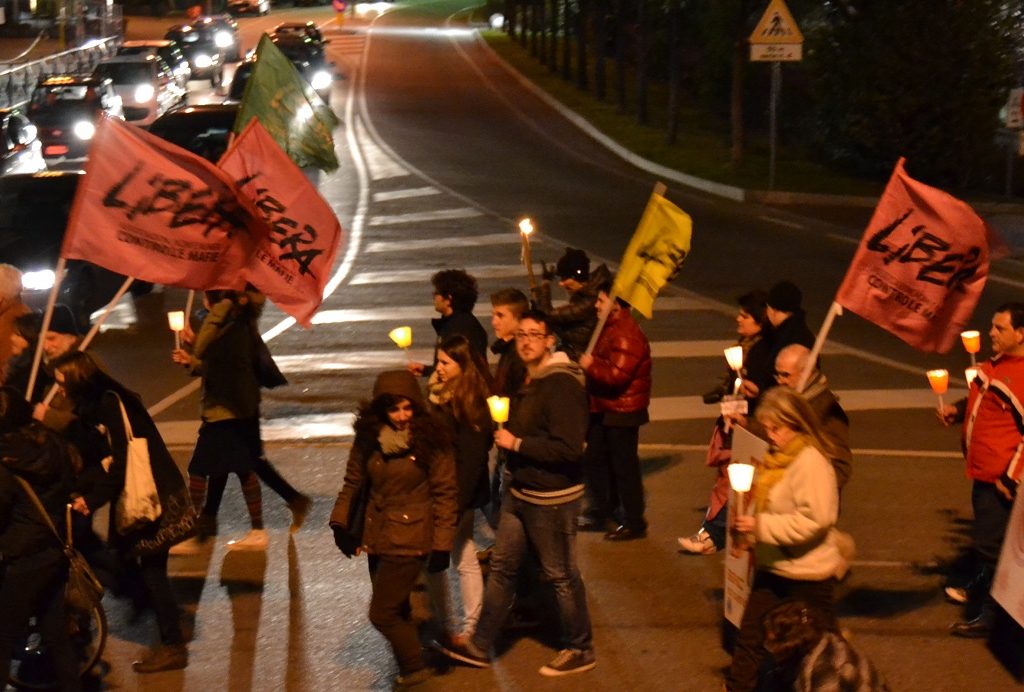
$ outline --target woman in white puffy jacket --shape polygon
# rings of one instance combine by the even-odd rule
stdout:
[[[736,644],[727,689],[734,691],[753,690],[757,687],[759,670],[765,657],[763,616],[784,599],[798,598],[811,604],[823,612],[831,629],[835,627],[833,594],[837,573],[844,562],[836,542],[834,526],[838,515],[838,492],[828,444],[819,433],[815,414],[799,394],[787,387],[776,387],[765,394],[757,409],[757,418],[764,426],[771,445],[770,451],[758,466],[752,490],[753,513],[732,519],[733,528],[753,544],[756,571],[752,591],[745,610]]]

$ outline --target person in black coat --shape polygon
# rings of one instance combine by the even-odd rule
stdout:
[[[109,461],[102,476],[72,502],[74,510],[86,516],[111,502],[109,542],[120,554],[125,565],[136,572],[155,611],[161,643],[132,665],[137,673],[147,673],[185,668],[189,660],[176,600],[167,574],[168,552],[173,544],[187,538],[194,529],[196,519],[183,476],[167,449],[157,428],[140,398],[99,368],[88,353],[76,351],[60,357],[54,363],[55,378],[75,406],[74,411],[83,425],[105,432]],[[119,517],[121,509],[118,499],[124,489],[128,462],[128,434],[125,417],[134,437],[146,440],[150,467],[160,504],[160,516],[155,520],[129,525]]]
[[[417,376],[431,376],[437,363],[437,346],[448,337],[461,334],[468,340],[475,354],[486,361],[487,345],[487,334],[480,322],[472,313],[478,297],[477,280],[462,269],[447,269],[435,273],[431,278],[433,289],[434,308],[441,316],[430,321],[437,335],[433,364],[429,366],[415,362],[409,363],[408,370]]]
[[[766,314],[773,329],[771,344],[771,362],[773,363],[779,352],[790,344],[800,344],[812,350],[816,338],[807,325],[805,312],[802,307],[802,291],[790,281],[783,281],[774,285],[768,293]]]
[[[41,501],[51,521],[60,531],[64,525],[64,509],[69,499],[73,478],[66,446],[59,436],[33,420],[31,407],[15,389],[6,387],[0,390],[0,538],[0,672],[6,679],[14,649],[18,643],[31,616],[36,615],[43,640],[51,653],[50,658],[56,680],[62,690],[79,690],[81,686],[76,654],[69,637],[63,593],[67,580],[68,567],[60,539],[52,531],[18,480],[26,481]]]

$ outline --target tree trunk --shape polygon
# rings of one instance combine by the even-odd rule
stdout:
[[[575,25],[574,18],[572,14],[569,0],[562,0],[562,78],[566,81],[571,81],[572,77],[572,44],[571,37],[574,32]]]
[[[595,41],[596,47],[595,56],[595,94],[599,100],[604,101],[606,97],[606,55],[608,36],[608,8],[601,2],[595,11]]]
[[[627,0],[617,0],[616,4],[615,41],[616,63],[616,84],[618,107],[619,113],[627,113],[626,81],[625,72],[626,66],[625,15],[625,4]]]
[[[529,5],[529,10],[530,14],[529,23],[530,30],[529,35],[530,53],[533,58],[538,58],[539,45],[538,28],[539,24],[537,15],[538,11],[538,0],[532,0]]]
[[[730,116],[732,133],[731,162],[733,167],[739,166],[743,160],[745,135],[743,117],[743,89],[748,47],[746,31],[746,21],[749,0],[739,0],[735,27],[736,31],[734,48],[731,90]]]
[[[636,56],[636,83],[637,97],[636,120],[638,124],[645,125],[649,123],[648,95],[647,52],[647,0],[636,0],[637,11],[636,36],[637,47]]]
[[[559,17],[558,6],[559,0],[550,0],[549,15],[549,30],[550,34],[548,47],[549,51],[547,66],[552,73],[556,73],[558,69],[558,29]]]
[[[588,89],[589,84],[586,35],[588,26],[589,10],[588,0],[578,0],[578,12],[576,16],[577,67],[577,85],[580,89],[584,90]]]
[[[669,26],[670,32],[669,55],[669,69],[668,73],[669,87],[668,118],[666,140],[668,144],[674,144],[677,140],[678,136],[680,109],[680,52],[681,48],[680,25],[680,13],[679,0],[671,0],[669,8]]]

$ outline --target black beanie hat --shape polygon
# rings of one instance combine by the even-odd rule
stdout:
[[[563,279],[575,279],[579,281],[587,281],[589,276],[590,259],[582,249],[571,248],[566,248],[564,255],[557,261],[556,271],[559,277]]]
[[[789,281],[784,281],[778,283],[771,288],[768,294],[767,301],[767,305],[772,308],[779,311],[789,313],[797,312],[801,308],[802,298],[802,293],[798,287]]]
[[[56,304],[54,308],[50,323],[48,327],[47,331],[68,335],[79,336],[81,335],[78,325],[71,310],[68,306],[61,304]]]

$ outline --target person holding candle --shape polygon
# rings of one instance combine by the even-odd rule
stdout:
[[[753,414],[757,401],[756,393],[766,390],[774,384],[771,350],[771,325],[766,316],[767,295],[764,291],[755,289],[737,298],[736,332],[743,351],[743,366],[742,375],[746,384],[741,386],[741,392],[747,400],[748,416]],[[695,534],[677,539],[682,553],[700,555],[711,555],[724,548],[726,536],[727,505],[729,493],[728,465],[731,459],[731,432],[727,432],[725,418],[719,417],[715,424],[705,463],[718,470],[706,513],[700,528]],[[718,387],[704,395],[704,403],[719,403],[725,395],[733,392],[736,373],[728,368]],[[730,422],[744,424],[744,419]]]
[[[734,530],[753,543],[756,572],[737,638],[726,688],[733,692],[748,692],[757,688],[759,672],[765,654],[763,616],[785,598],[801,598],[820,610],[829,630],[836,630],[833,597],[836,575],[843,567],[843,559],[835,540],[834,529],[838,513],[838,494],[834,471],[829,460],[830,446],[820,433],[817,417],[801,395],[786,387],[777,387],[768,391],[759,403],[756,415],[766,431],[771,448],[756,470],[752,492],[752,513],[729,518]]]
[[[638,453],[639,427],[649,421],[648,406],[650,402],[652,361],[648,339],[631,313],[630,305],[623,300],[611,298],[612,279],[599,286],[596,306],[599,313],[607,310],[607,320],[591,353],[580,355],[579,363],[585,374],[590,407],[590,419],[584,463],[584,469],[589,499],[589,515],[580,522],[580,530],[602,530],[621,505],[622,522],[606,531],[604,538],[611,541],[627,541],[645,537],[647,529],[643,482]]]
[[[408,603],[409,596],[424,567],[432,574],[447,569],[458,522],[459,492],[449,428],[426,406],[416,378],[406,370],[385,371],[376,377],[371,400],[361,405],[354,423],[355,437],[346,466],[344,481],[329,519],[337,546],[348,558],[366,552],[372,585],[368,619],[390,644],[399,665],[398,688],[422,682],[430,677]]]
[[[480,322],[472,313],[478,297],[478,288],[476,279],[462,269],[447,269],[435,273],[432,277],[434,308],[441,316],[432,320],[431,323],[437,335],[437,345],[448,337],[459,334],[466,338],[477,355],[486,361],[487,341],[487,334]],[[429,366],[416,362],[410,362],[406,368],[416,376],[431,376],[437,363],[437,347],[436,344],[433,364]]]
[[[489,667],[492,648],[514,603],[519,568],[527,552],[532,552],[539,563],[542,579],[552,585],[564,636],[563,649],[538,672],[546,676],[561,676],[591,670],[596,664],[585,587],[577,565],[575,549],[576,524],[584,491],[582,465],[588,410],[582,370],[562,352],[552,353],[556,339],[543,312],[530,310],[522,315],[516,335],[516,347],[529,372],[526,386],[512,399],[509,423],[495,432],[495,444],[507,453],[509,488],[503,501],[481,616],[475,632],[464,645],[455,641],[441,648],[449,657],[476,667]]]
[[[974,519],[971,535],[975,564],[974,573],[963,589],[947,587],[947,594],[953,601],[966,601],[966,620],[951,625],[951,634],[972,639],[987,637],[991,630],[997,607],[989,592],[1018,486],[1024,473],[1024,463],[1021,458],[1024,447],[1024,369],[1024,303],[1006,303],[996,309],[989,332],[993,354],[992,358],[979,364],[967,398],[940,408],[938,415],[944,426],[963,421],[963,447],[966,456],[967,474],[972,480],[972,504]]]
[[[575,362],[585,350],[598,321],[595,305],[597,298],[597,288],[612,275],[603,263],[591,273],[589,257],[583,250],[569,247],[553,268],[545,267],[541,284],[532,288],[533,307],[546,313],[554,331],[560,342],[559,346]],[[568,294],[568,305],[552,306],[551,281],[557,273],[559,284]]]
[[[458,491],[459,518],[452,548],[452,567],[458,570],[463,612],[459,614],[449,594],[447,572],[432,573],[429,583],[434,602],[447,622],[447,632],[450,639],[464,642],[475,630],[482,605],[484,583],[473,537],[476,511],[486,505],[489,499],[488,453],[493,443],[493,424],[487,401],[490,390],[490,375],[485,364],[474,355],[467,339],[459,334],[444,340],[439,346],[437,366],[429,384],[429,400],[439,416],[448,424],[455,441],[455,456]]]

